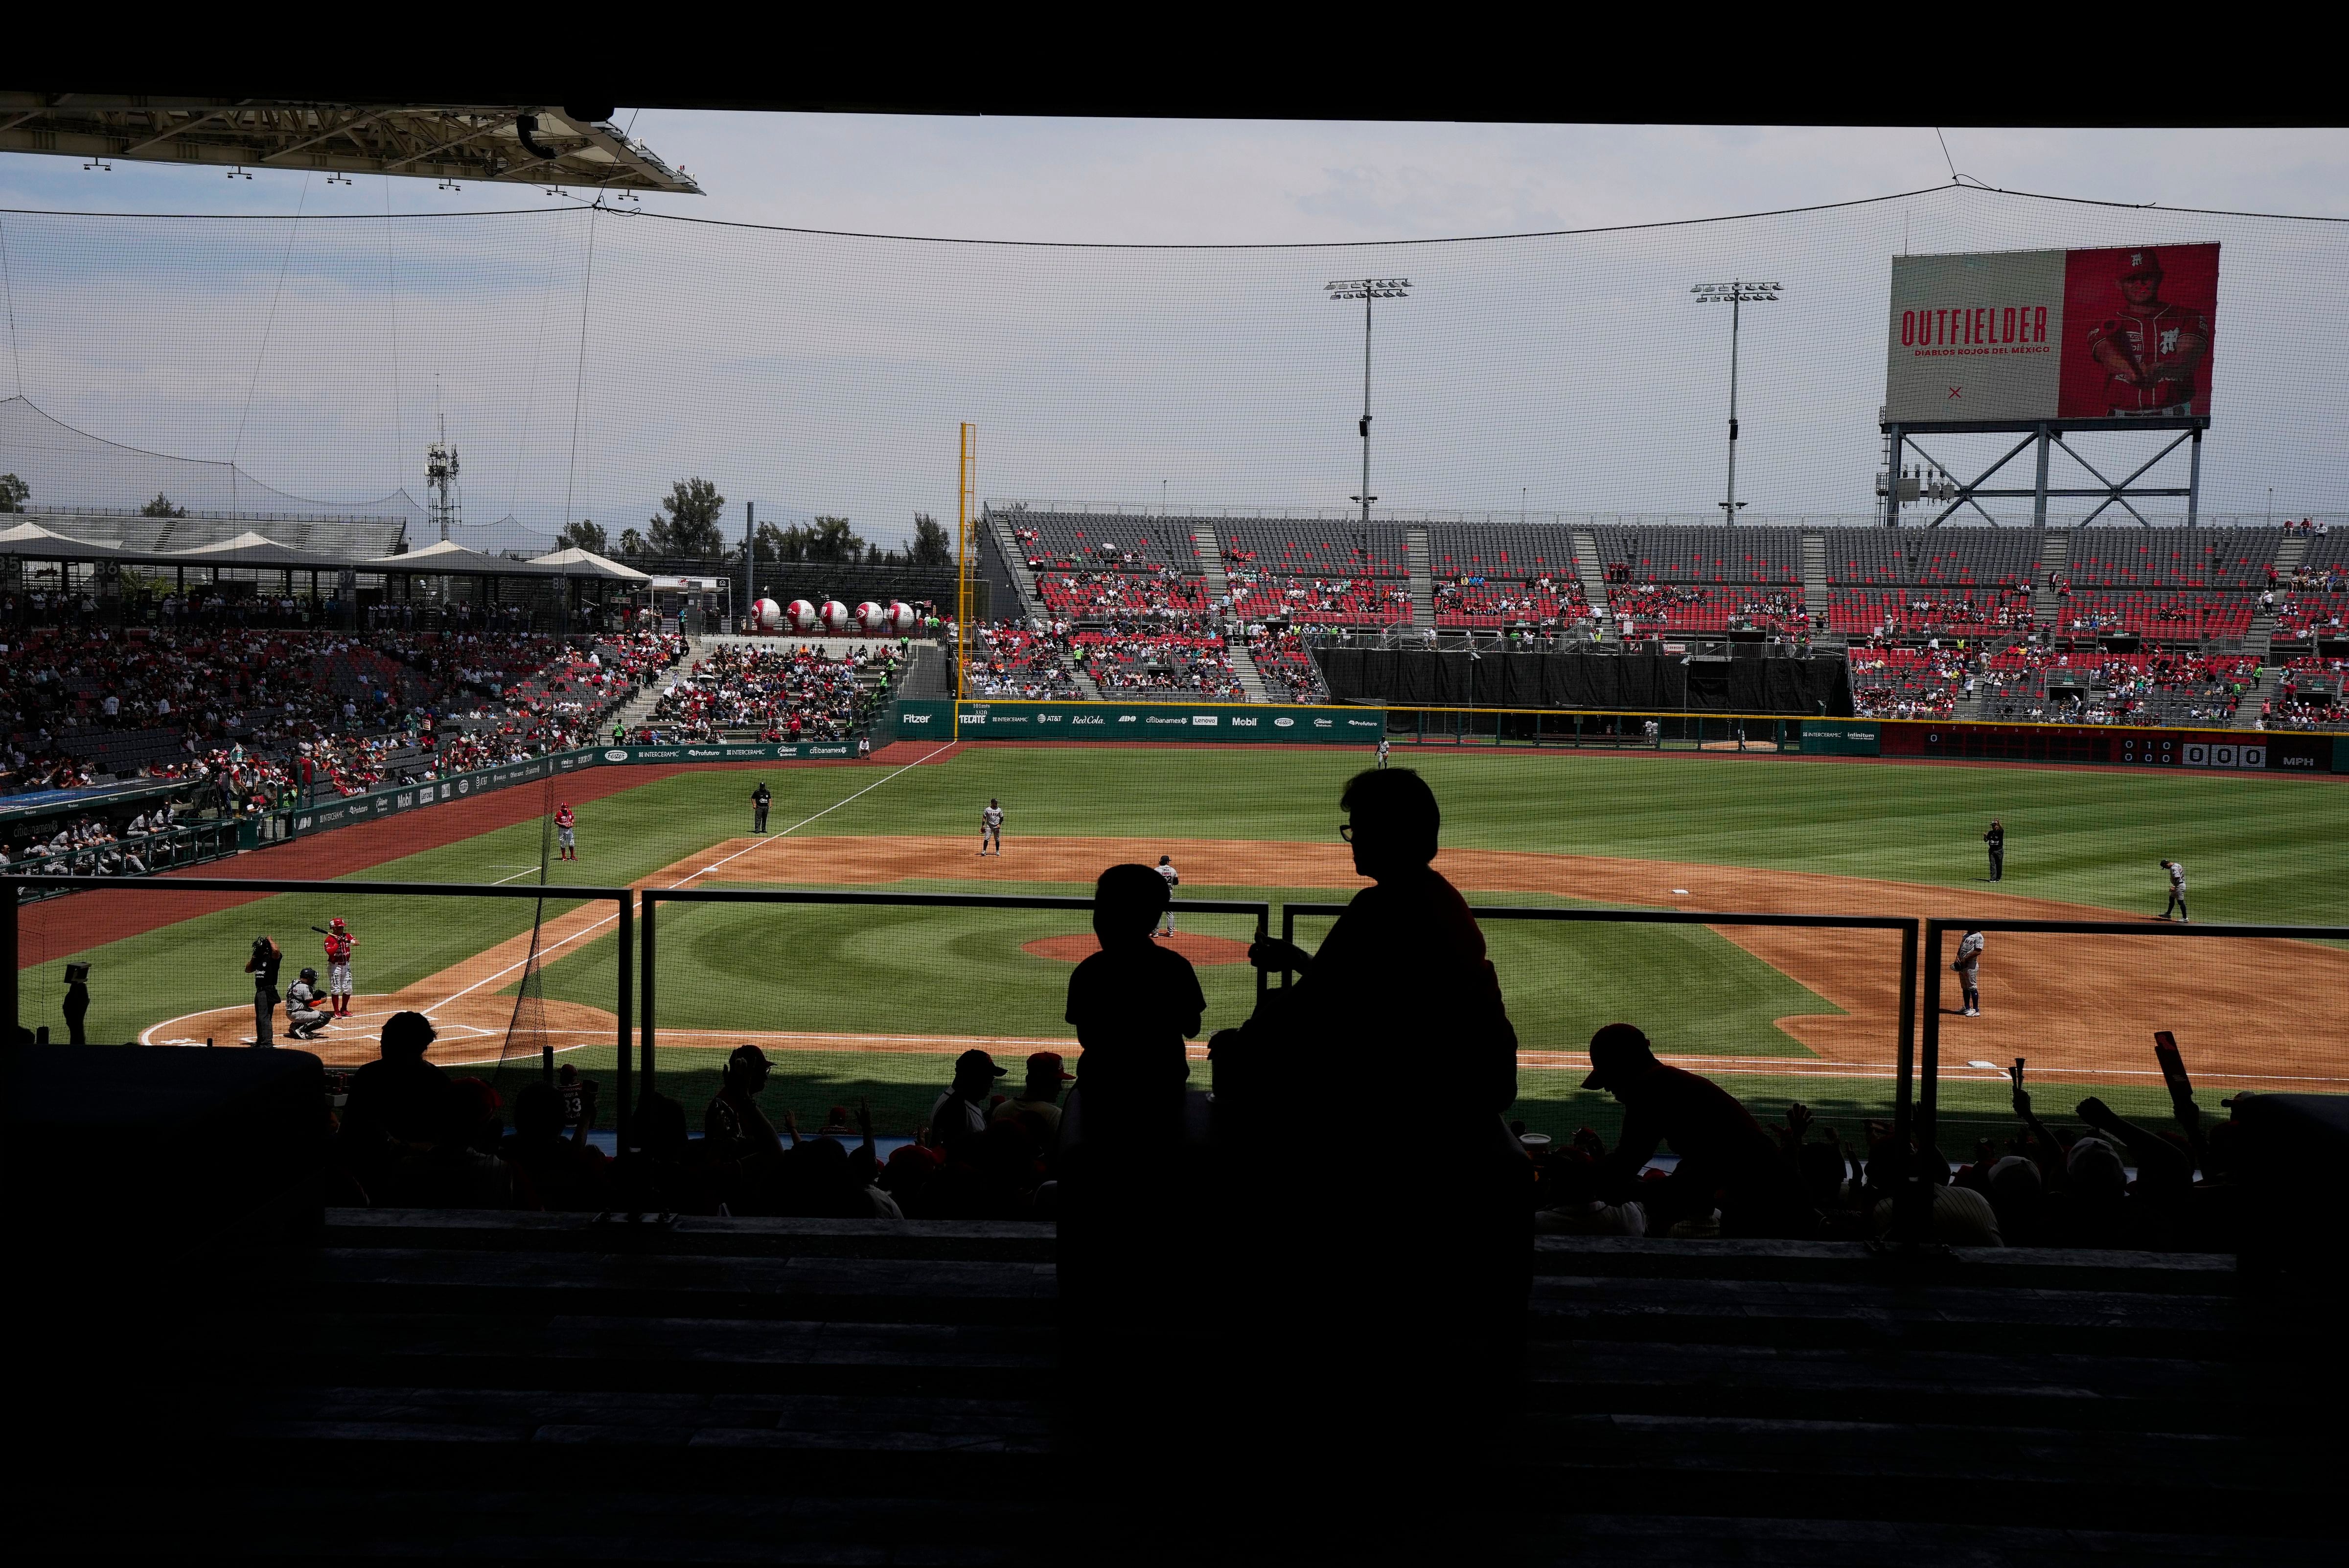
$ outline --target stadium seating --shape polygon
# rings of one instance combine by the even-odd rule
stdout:
[[[650,713],[647,724],[666,735],[706,740],[728,732],[753,731],[770,739],[844,738],[867,725],[886,696],[878,678],[896,665],[895,651],[885,644],[833,657],[812,646],[726,644],[697,661],[664,692]]]
[[[1284,619],[1294,624],[1370,627],[1409,624],[1413,618],[1410,591],[1397,580],[1365,577],[1296,577],[1242,570],[1232,574],[1236,612],[1251,619]]]
[[[1278,700],[1320,702],[1328,700],[1327,688],[1300,632],[1294,627],[1277,627],[1251,639],[1248,649],[1270,695]]]
[[[1022,626],[1009,621],[999,621],[992,625],[978,627],[966,659],[965,682],[972,696],[1030,698],[1069,697],[1080,695],[1073,671],[1074,648],[1066,632]]]
[[[1256,518],[1216,520],[1205,523],[1223,543],[1225,563],[1283,576],[1406,577],[1408,573],[1406,529],[1395,523],[1343,524]]]
[[[1631,586],[1609,586],[1609,607],[1619,625],[1629,617],[1634,629],[1662,629],[1668,632],[1718,633],[1736,628],[1786,633],[1798,633],[1809,625],[1799,591],[1747,584],[1703,586],[1687,583],[1644,583]]]
[[[2058,637],[2079,637],[2122,632],[2154,641],[2199,641],[2212,639],[2240,639],[2248,630],[2257,604],[2253,594],[2168,591],[2099,592],[2075,588],[2058,599],[2052,632]]]
[[[1246,689],[1231,665],[1221,635],[1184,633],[1123,634],[1079,631],[1072,641],[1084,658],[1086,667],[1105,696],[1145,692],[1174,692],[1236,700],[1246,698]]]
[[[1828,631],[1860,637],[1954,635],[1963,637],[2028,630],[2032,617],[2032,600],[2027,593],[2006,590],[1922,586],[1908,589],[1833,589],[1829,596]]]
[[[1448,630],[1499,630],[1516,625],[1553,629],[1590,619],[1591,613],[1578,578],[1570,571],[1536,580],[1494,576],[1439,577],[1433,592],[1436,626]]]
[[[1610,583],[1801,584],[1800,531],[1782,528],[1599,525],[1592,529],[1602,568]]]
[[[1992,655],[1979,679],[1982,718],[2159,727],[2228,726],[2257,677],[2257,659],[2250,655],[2160,652],[2125,654],[2065,652],[2044,648],[2012,648]]]
[[[1190,521],[1102,514],[1061,513],[1024,511],[1002,514],[1031,568],[1052,566],[1082,569],[1172,569],[1182,573],[1197,573],[1199,565]]]
[[[2279,527],[2230,527],[2221,529],[2148,528],[2127,522],[2072,530],[2066,580],[2076,588],[2153,588],[2245,589],[2264,585],[2282,532]]]
[[[1825,531],[1826,577],[1829,585],[1921,585],[1993,588],[2032,584],[2044,536],[2036,529],[1977,526],[1945,526],[1930,530],[1837,529]]]
[[[1856,716],[1880,717],[1946,717],[1953,711],[1964,676],[1962,663],[1953,650],[1935,654],[1902,647],[1853,648],[1847,655]]]
[[[1144,624],[1199,624],[1210,612],[1202,578],[1180,575],[1169,567],[1135,571],[1091,571],[1047,570],[1037,573],[1037,586],[1046,609],[1051,615],[1083,623],[1105,621]]]
[[[1544,575],[1561,580],[1576,580],[1578,572],[1570,528],[1557,525],[1433,523],[1427,526],[1430,567],[1436,579],[1478,576],[1522,582]]]
[[[2273,638],[2282,641],[2302,641],[2317,633],[2330,636],[2349,635],[2349,594],[2288,591],[2278,595]]]

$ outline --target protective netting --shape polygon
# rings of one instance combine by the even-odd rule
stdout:
[[[543,971],[546,901],[543,896],[533,903],[529,946],[514,992],[513,1008],[499,1054],[496,1079],[501,1088],[536,1071],[551,1079],[554,1070],[554,1055],[559,1044],[550,1030]],[[558,779],[551,771],[543,784],[536,879],[540,888],[546,887],[557,838]]]
[[[853,237],[571,209],[464,216],[238,220],[13,212],[3,215],[12,336],[0,372],[40,413],[115,443],[227,464],[277,491],[360,508],[420,482],[425,445],[443,428],[462,452],[465,517],[551,533],[570,518],[639,529],[675,480],[706,476],[724,496],[730,541],[750,500],[764,521],[845,515],[866,539],[902,543],[916,511],[953,517],[957,422],[985,430],[982,495],[1183,514],[1318,509],[1339,518],[1361,486],[1362,309],[1326,299],[1325,282],[1365,275],[1410,279],[1409,298],[1379,300],[1372,349],[1372,490],[1381,514],[1704,516],[1722,493],[1730,348],[1727,312],[1692,309],[1692,284],[1744,277],[1783,284],[1779,300],[1744,307],[1739,364],[1743,518],[1863,519],[1874,510],[1890,261],[1898,253],[2219,241],[2212,433],[2202,456],[2205,517],[2302,516],[2341,505],[2349,387],[2308,344],[2349,281],[2349,236],[2335,223],[2119,208],[1955,189],[1818,211],[1577,234],[1380,245],[1237,248],[1079,247]],[[121,505],[170,477],[126,484],[26,444],[0,453],[41,505]],[[1955,469],[1992,455],[1991,438],[1940,438],[1931,456]],[[2150,435],[2102,449],[2123,474],[2155,449]]]

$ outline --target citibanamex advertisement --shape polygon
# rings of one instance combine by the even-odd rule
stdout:
[[[2219,273],[2218,243],[2069,251],[2065,257],[2063,318],[2065,324],[2057,417],[2067,419],[2208,416],[2210,412],[2212,345]]]
[[[1885,418],[1891,423],[2010,426],[2050,419],[2084,420],[2209,417],[2220,246],[2199,243],[2084,250],[1895,256],[1892,263]]]

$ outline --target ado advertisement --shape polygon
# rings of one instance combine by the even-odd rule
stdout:
[[[1885,420],[1907,425],[2172,418],[2209,415],[2220,245],[2201,243],[2085,250],[1971,253],[1893,258]]]

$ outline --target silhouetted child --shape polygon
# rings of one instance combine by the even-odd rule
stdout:
[[[1093,923],[1102,948],[1081,963],[1070,980],[1067,1016],[1083,1047],[1069,1112],[1063,1120],[1060,1171],[1060,1282],[1071,1364],[1125,1365],[1133,1336],[1163,1333],[1182,1313],[1188,1261],[1177,1238],[1183,1225],[1183,1125],[1188,1066],[1184,1040],[1200,1030],[1206,1002],[1191,964],[1151,936],[1168,903],[1167,886],[1152,866],[1123,863],[1105,870],[1097,882]]]
[[[1189,960],[1151,938],[1169,903],[1168,886],[1153,867],[1131,863],[1112,866],[1098,878],[1092,923],[1102,949],[1080,963],[1070,981],[1066,1021],[1076,1027],[1083,1049],[1077,1065],[1083,1140],[1099,1151],[1164,1158],[1180,1142],[1188,1065],[1184,1040],[1200,1031],[1206,1003]]]

